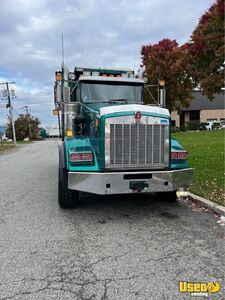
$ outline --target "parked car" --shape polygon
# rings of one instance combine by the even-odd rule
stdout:
[[[221,124],[218,120],[218,122],[214,122],[212,125],[212,129],[221,129]]]
[[[206,128],[207,130],[220,129],[221,127],[221,123],[218,121],[210,121],[206,123]]]

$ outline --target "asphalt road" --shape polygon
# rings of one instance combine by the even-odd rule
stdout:
[[[219,281],[223,288],[218,294],[210,295],[209,299],[224,299],[224,280],[225,250],[224,227],[217,223],[216,215],[198,210],[194,211],[191,207],[180,201],[173,203],[158,201],[151,195],[142,195],[101,197],[89,194],[82,194],[80,208],[73,210],[60,210],[57,201],[57,168],[58,162],[57,141],[43,141],[30,144],[0,155],[0,300],[7,299],[22,300],[45,299],[117,299],[169,299],[173,300],[184,299],[203,299],[178,292],[178,281]]]

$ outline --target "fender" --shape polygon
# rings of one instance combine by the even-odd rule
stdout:
[[[99,168],[97,159],[95,151],[92,146],[88,137],[79,137],[75,138],[66,138],[64,142],[64,165],[65,169],[66,169],[71,172],[86,171],[99,171]],[[81,164],[83,163],[76,164],[70,163],[69,158],[69,153],[70,149],[75,149],[75,151],[92,151],[94,157],[93,162],[92,164]]]
[[[171,168],[172,170],[177,169],[184,169],[189,168],[189,164],[187,160],[171,160]],[[171,151],[175,151],[184,150],[184,149],[178,141],[173,137],[171,137]]]

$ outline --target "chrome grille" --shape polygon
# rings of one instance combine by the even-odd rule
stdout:
[[[106,154],[109,156],[106,160],[106,166],[109,168],[150,168],[154,169],[161,168],[168,166],[169,161],[168,157],[169,153],[168,149],[169,147],[169,125],[153,124],[128,124],[120,123],[118,124],[114,123],[112,124],[108,124],[108,136],[109,141],[108,146],[106,143]]]

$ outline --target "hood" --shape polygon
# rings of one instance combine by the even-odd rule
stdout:
[[[113,104],[115,103],[111,104],[113,103],[83,103],[83,106],[91,110],[94,110],[95,112],[100,114],[100,109],[106,107],[110,107],[118,105],[117,103]]]
[[[156,114],[164,115],[168,117],[170,116],[168,109],[159,107],[160,106],[154,106],[139,104],[131,104],[111,103],[93,103],[89,104],[85,104],[84,106],[94,111],[102,116],[105,115],[120,112],[127,112],[132,111],[137,112],[137,111]]]

